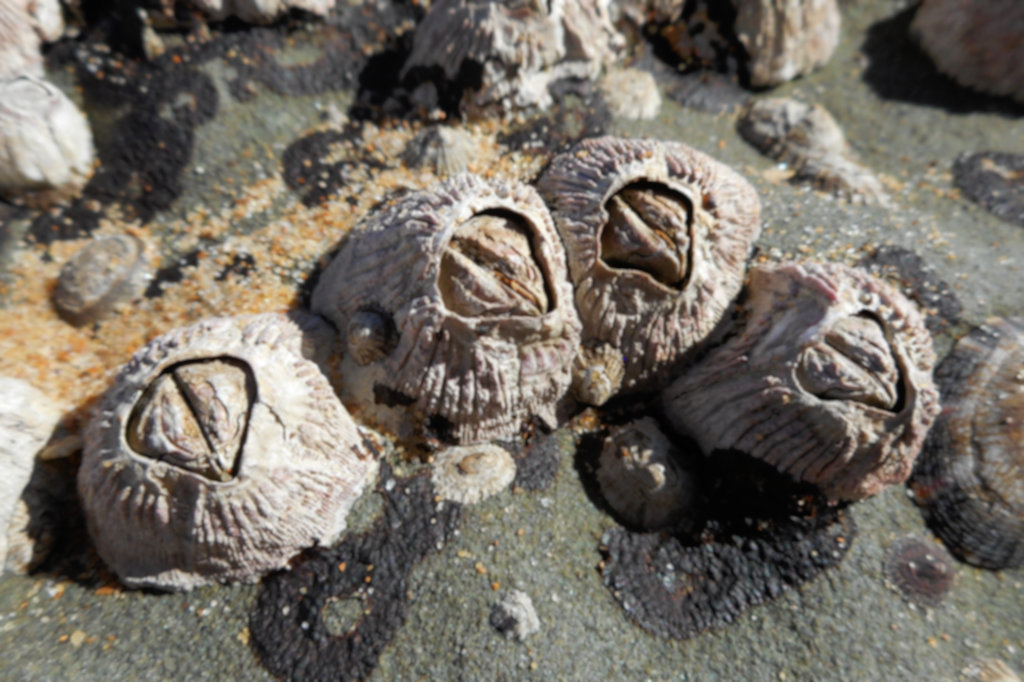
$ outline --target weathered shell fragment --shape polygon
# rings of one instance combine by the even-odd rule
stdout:
[[[437,0],[417,27],[413,40],[413,48],[403,68],[403,77],[418,68],[440,67],[449,81],[466,78],[469,71],[480,70],[479,86],[463,94],[463,106],[473,110],[496,105],[506,107],[547,107],[552,101],[548,89],[549,84],[563,78],[595,79],[604,65],[618,59],[624,47],[624,39],[611,24],[608,11],[609,0],[565,0],[504,2],[496,0]]]
[[[736,333],[666,389],[663,396],[668,419],[680,430],[695,437],[705,454],[729,448],[747,453],[796,478],[819,486],[831,500],[857,500],[874,494],[886,486],[904,481],[909,475],[926,434],[939,409],[938,394],[930,377],[935,356],[921,314],[903,295],[868,273],[838,264],[788,263],[751,269],[744,308],[746,320]]]
[[[477,143],[470,133],[460,128],[454,128],[446,126],[435,125],[423,129],[410,141],[403,154],[403,161],[410,167],[427,167],[440,177],[448,177],[467,170],[477,151]]]
[[[611,113],[617,117],[636,120],[648,120],[656,117],[661,107],[661,97],[655,79],[649,72],[633,68],[612,68],[601,79],[600,86]]]
[[[652,418],[646,417],[616,428],[606,437],[596,471],[596,477],[605,500],[624,521],[635,528],[654,530],[669,527],[675,524],[691,505],[696,492],[694,480],[678,463],[679,454]]]
[[[992,319],[960,340],[935,372],[942,391],[943,411],[930,433],[911,484],[916,503],[921,507],[930,527],[957,556],[970,564],[993,569],[1024,566],[1024,319]]]
[[[127,586],[177,590],[220,581],[251,580],[283,566],[302,548],[333,542],[345,528],[346,514],[376,467],[373,454],[315,364],[302,356],[309,349],[306,334],[319,335],[324,324],[311,318],[268,314],[233,318],[212,318],[163,334],[136,353],[106,395],[88,427],[78,486],[91,536],[100,555]]]
[[[734,29],[737,38],[748,53],[750,85],[754,87],[769,87],[783,83],[808,73],[828,62],[838,45],[840,32],[840,13],[836,0],[734,0],[737,12]]]
[[[45,205],[73,195],[81,190],[92,173],[93,149],[91,132],[87,120],[71,101],[58,89],[46,81],[27,76],[0,81],[0,194],[9,198],[17,198],[34,205]]]
[[[742,285],[743,273],[752,244],[760,230],[760,204],[754,189],[732,169],[680,143],[605,137],[587,139],[554,160],[537,185],[552,209],[555,224],[565,244],[586,345],[609,344],[625,361],[624,391],[655,387],[680,365],[686,352],[709,335]]]
[[[1007,95],[1024,102],[1024,23],[1024,5],[1014,0],[924,0],[918,9],[910,26],[911,33],[941,72],[945,73],[962,85],[996,95]]]
[[[367,375],[354,383],[352,400],[372,412],[397,404],[405,414],[427,421],[437,416],[451,427],[451,436],[465,443],[513,436],[529,416],[553,425],[556,405],[569,388],[572,359],[579,344],[579,322],[573,307],[562,247],[545,206],[535,191],[524,185],[489,184],[473,175],[461,174],[427,191],[407,195],[374,215],[348,235],[334,259],[322,275],[312,298],[312,307],[351,337],[362,328],[394,331],[366,333],[370,337],[384,339],[373,353],[362,343],[356,362],[371,361]]]
[[[808,105],[789,98],[768,98],[754,101],[744,110],[736,125],[741,136],[767,156],[790,165],[794,172],[793,181],[803,182],[851,201],[885,205],[889,204],[889,197],[873,172],[859,164],[849,147],[842,131],[830,113],[819,105]]]
[[[40,560],[49,548],[47,540],[52,540],[45,528],[33,528],[32,520],[40,516],[39,510],[32,508],[39,498],[30,494],[29,486],[37,464],[37,456],[51,437],[63,414],[62,408],[28,383],[11,377],[0,376],[0,570],[24,573]]]
[[[467,504],[479,502],[499,492],[509,486],[516,475],[516,465],[508,451],[497,445],[484,443],[467,446],[451,446],[440,451],[434,455],[432,479],[436,493],[442,499]]]
[[[600,406],[617,394],[621,387],[625,372],[625,363],[620,352],[615,348],[607,344],[601,344],[595,347],[581,347],[573,363],[572,388],[574,394],[579,401],[589,405]]]
[[[112,313],[118,305],[132,300],[142,294],[150,277],[149,261],[144,242],[131,235],[116,235],[92,240],[82,248],[62,267],[53,296],[55,306],[64,319],[75,325],[87,324],[100,320]]]
[[[532,601],[529,595],[519,590],[512,590],[501,600],[493,605],[489,620],[492,625],[507,638],[523,642],[528,637],[538,632],[541,625]]]

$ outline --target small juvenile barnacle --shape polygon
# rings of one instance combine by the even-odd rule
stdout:
[[[449,446],[434,455],[432,479],[436,493],[442,499],[467,504],[475,503],[491,496],[506,488],[515,478],[516,464],[507,450],[495,444],[485,443],[467,446]]]
[[[477,150],[477,143],[471,134],[464,129],[438,125],[434,125],[423,129],[410,140],[403,153],[403,161],[410,167],[427,167],[440,177],[448,177],[467,170]]]
[[[403,78],[415,70],[441,69],[448,81],[465,80],[470,88],[463,95],[463,106],[473,110],[494,105],[509,107],[546,107],[552,102],[548,87],[554,81],[565,78],[594,79],[605,65],[620,57],[625,42],[610,21],[608,0],[518,0],[511,2],[492,0],[437,0],[415,30],[412,50],[403,68]]]
[[[760,230],[760,204],[754,189],[733,170],[680,143],[603,137],[586,140],[555,159],[537,186],[551,207],[555,224],[565,244],[585,343],[594,346],[607,344],[625,360],[623,390],[654,388],[677,368],[687,352],[709,335],[742,285],[743,274],[750,249]]]
[[[942,392],[943,411],[930,432],[911,482],[914,497],[930,527],[956,556],[971,564],[994,570],[1024,566],[1024,320],[992,318],[959,341],[934,372]]]
[[[692,503],[696,492],[694,479],[678,463],[679,453],[652,418],[647,417],[616,428],[606,437],[598,462],[596,477],[605,500],[625,522],[636,528],[651,530],[672,527]]]
[[[407,195],[373,216],[349,234],[313,292],[312,306],[352,338],[353,328],[387,330],[366,335],[387,341],[373,344],[372,353],[362,346],[347,349],[357,363],[369,365],[367,379],[348,386],[354,402],[372,414],[397,403],[404,417],[450,424],[452,437],[464,443],[512,436],[531,415],[553,425],[556,405],[569,389],[571,361],[579,344],[579,322],[572,304],[563,251],[544,204],[534,190],[524,185],[489,184],[473,175],[461,174],[426,191]]]
[[[830,499],[857,500],[908,478],[929,427],[939,410],[938,394],[930,376],[934,362],[931,338],[917,309],[901,294],[882,281],[862,271],[837,264],[787,263],[751,269],[744,315],[737,332],[672,383],[663,393],[666,415],[678,429],[696,438],[705,454],[732,448],[751,455],[798,479],[818,485]]]
[[[595,346],[582,346],[573,361],[572,388],[574,396],[582,403],[595,406],[601,406],[617,394],[621,387],[625,371],[625,365],[620,351],[607,344],[599,344]]]
[[[62,317],[73,324],[82,325],[97,321],[107,316],[120,304],[131,300],[142,294],[150,276],[148,257],[144,243],[136,237],[129,235],[116,235],[92,240],[79,250],[61,269],[53,295],[53,303]]]
[[[305,358],[313,351],[308,338],[320,336],[324,323],[276,314],[211,319],[163,334],[136,353],[107,393],[87,429],[78,486],[91,536],[99,553],[127,586],[175,590],[215,582],[254,580],[266,572],[283,567],[302,548],[333,542],[344,531],[346,515],[375,468],[374,456],[316,364]]]
[[[44,206],[75,194],[83,188],[92,173],[93,152],[92,135],[86,118],[62,92],[47,81],[27,76],[0,81],[0,194],[9,198],[19,198],[29,204]]]

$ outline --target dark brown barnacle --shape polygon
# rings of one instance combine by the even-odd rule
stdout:
[[[936,370],[936,380],[941,387],[943,410],[930,433],[910,486],[929,526],[955,555],[970,564],[994,570],[1024,566],[1024,320],[992,318],[960,340]]]
[[[450,426],[451,436],[464,443],[512,436],[530,415],[553,425],[555,406],[569,389],[572,360],[579,345],[579,322],[572,303],[563,250],[544,204],[534,190],[524,185],[490,184],[473,175],[461,174],[427,191],[407,195],[374,215],[348,235],[314,292],[312,307],[351,335],[353,321],[370,310],[394,323],[393,346],[380,347],[359,381],[349,383],[352,401],[384,426],[404,430],[410,419]],[[389,412],[374,396],[403,396],[396,412]]]
[[[99,554],[127,586],[178,590],[214,582],[253,581],[269,571],[281,569],[302,549],[335,541],[346,527],[346,515],[377,466],[373,453],[317,366],[306,356],[317,351],[311,344],[328,326],[303,316],[268,315],[210,318],[159,336],[135,354],[104,398],[87,429],[78,486],[90,534]]]
[[[678,429],[697,439],[704,453],[732,449],[747,453],[802,481],[816,484],[833,500],[855,500],[872,495],[887,486],[907,479],[929,427],[939,410],[938,393],[930,377],[934,361],[931,338],[917,309],[901,294],[882,281],[862,271],[837,264],[789,263],[753,268],[749,277],[748,293],[738,331],[670,385],[663,394],[667,417]]]
[[[605,343],[625,360],[623,391],[654,388],[681,365],[687,352],[711,333],[740,289],[747,258],[760,229],[760,204],[754,189],[733,170],[680,143],[605,137],[588,139],[554,160],[537,185],[549,205],[566,249],[586,346],[598,347]]]

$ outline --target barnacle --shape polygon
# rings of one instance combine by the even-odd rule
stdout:
[[[150,277],[148,256],[144,243],[136,237],[129,235],[114,235],[93,240],[83,247],[62,267],[53,296],[54,304],[60,314],[72,324],[81,325],[97,321],[109,315],[117,305],[131,300],[141,294]]]

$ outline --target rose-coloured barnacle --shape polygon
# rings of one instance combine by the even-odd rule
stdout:
[[[802,481],[818,485],[831,500],[857,500],[874,494],[886,486],[906,480],[926,434],[940,407],[931,375],[935,355],[921,314],[899,291],[863,271],[838,264],[787,263],[751,269],[742,321],[736,333],[672,383],[663,393],[666,414],[677,429],[695,437],[705,454],[728,449],[745,452]]]
[[[493,0],[439,0],[433,3],[414,33],[412,50],[403,68],[403,78],[415,70],[440,68],[448,81],[455,81],[476,70],[479,74],[479,86],[463,94],[463,106],[473,110],[494,105],[510,107],[547,107],[552,101],[547,85],[562,78],[594,79],[603,67],[620,56],[626,42],[610,22],[607,0],[519,0],[512,2]]]
[[[83,325],[98,321],[112,313],[118,305],[132,300],[141,295],[150,278],[149,259],[144,243],[136,237],[129,235],[116,235],[94,239],[80,249],[61,269],[53,295],[54,305],[64,319],[75,325]]]
[[[318,336],[325,324],[307,316],[262,315],[207,319],[162,335],[134,354],[104,398],[87,429],[78,486],[90,533],[100,555],[127,586],[177,590],[213,582],[252,581],[269,571],[281,568],[302,548],[333,542],[345,528],[347,513],[376,467],[373,453],[315,363],[305,358],[313,348],[307,336]]]
[[[654,388],[682,363],[687,352],[711,333],[742,286],[743,272],[752,244],[760,232],[760,204],[754,189],[733,170],[680,143],[605,137],[588,139],[554,160],[537,186],[550,205],[557,228],[565,244],[585,343],[611,345],[625,361],[624,391]]]
[[[617,394],[621,387],[625,371],[625,365],[621,353],[609,344],[600,344],[596,346],[582,346],[573,362],[572,389],[575,396],[582,403],[599,407]]]
[[[0,195],[21,200],[32,205],[44,206],[76,194],[82,189],[92,173],[93,149],[91,132],[87,120],[71,101],[58,89],[44,80],[26,76],[0,81]]]
[[[442,499],[467,504],[478,502],[495,494],[509,486],[515,477],[516,465],[510,454],[506,449],[494,444],[484,443],[466,446],[450,446],[435,454],[432,472],[432,480],[437,495]]]
[[[669,527],[676,523],[691,505],[696,493],[694,479],[678,464],[679,453],[652,418],[646,417],[612,430],[606,438],[598,462],[596,477],[605,500],[624,521],[634,527],[651,530]]]
[[[403,416],[426,420],[436,417],[451,427],[451,436],[465,443],[512,436],[531,415],[553,425],[555,405],[569,390],[571,361],[579,344],[579,322],[572,304],[562,247],[543,202],[533,189],[521,184],[489,184],[475,176],[462,173],[430,190],[406,195],[352,231],[322,275],[312,298],[312,308],[332,321],[338,329],[351,331],[352,320],[366,310],[391,317],[397,341],[386,356],[373,362],[365,381],[358,381],[351,401],[370,412],[386,409],[386,402],[401,404]]]
[[[1024,103],[1024,43],[1020,38],[1024,30],[1024,7],[1021,3],[1003,0],[976,0],[967,4],[954,0],[929,0],[921,3],[910,25],[910,34],[932,60],[939,71],[946,74],[964,86],[996,95],[1006,95]]]
[[[996,570],[1024,566],[1024,318],[992,318],[960,340],[934,373],[942,391],[943,411],[930,432],[911,482],[915,502],[921,507],[929,526],[956,556],[973,565]]]
[[[748,69],[750,76],[750,85],[757,88],[775,86],[806,74],[828,62],[839,43],[841,17],[837,0],[736,0],[735,34],[749,56]]]

